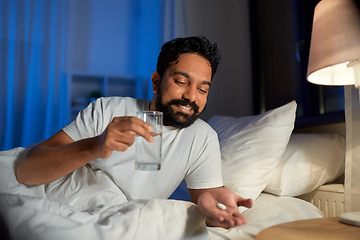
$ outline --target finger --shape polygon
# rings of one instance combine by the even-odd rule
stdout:
[[[121,143],[125,144],[129,147],[133,145],[135,141],[136,133],[132,131],[124,131],[119,133],[118,138],[115,139],[115,141]]]
[[[235,222],[236,226],[247,224],[247,220],[246,219],[240,212],[237,212],[233,214],[233,215]]]
[[[223,223],[227,224],[230,227],[240,226],[246,224],[247,222],[244,216],[243,217],[240,213],[237,215],[231,215],[233,216],[229,215],[230,216],[225,217]]]
[[[251,208],[253,204],[253,200],[251,199],[246,199],[244,205],[242,205],[248,208]]]
[[[111,149],[113,151],[119,151],[123,152],[127,150],[129,146],[130,145],[120,142],[112,142],[112,143],[108,145],[109,149]]]
[[[138,135],[144,137],[147,141],[152,142],[154,141],[153,137],[151,133],[153,129],[153,127],[148,123],[147,123],[140,119],[135,117],[118,117],[113,119],[113,121],[116,125],[116,127],[119,131],[123,132],[128,131],[132,131],[136,133]]]
[[[229,215],[226,211],[219,209],[218,209],[215,207],[214,209],[213,207],[211,211],[203,209],[202,208],[203,212],[207,218],[212,220],[212,221],[220,223],[225,221],[225,217]],[[209,209],[210,209],[210,207],[206,208]]]
[[[136,117],[131,116],[128,116],[124,117],[115,117],[112,121],[112,122],[123,123],[128,123],[132,124],[133,123],[137,124],[141,126],[150,132],[153,131],[153,127],[148,123]],[[128,127],[132,125],[130,125],[123,125],[121,126]]]
[[[134,131],[128,130],[123,130],[122,131],[123,127],[117,126],[121,123],[110,123],[106,131],[106,140],[104,140],[110,142],[108,143],[117,142],[121,142],[130,145],[135,141],[136,134]]]
[[[235,225],[235,222],[233,214],[234,214],[234,211],[230,209],[224,210],[219,209],[216,211],[212,212],[213,220],[218,222],[220,223],[224,223],[233,226]]]
[[[224,221],[222,223],[227,225],[231,228],[236,226],[236,224],[235,220],[231,217],[230,216],[225,218],[224,217]]]
[[[216,222],[219,222],[220,223],[225,221],[225,217],[219,214],[212,214],[210,218],[212,220]]]
[[[133,132],[128,131],[124,132],[116,131],[110,131],[107,135],[105,140],[104,145],[108,150],[109,148],[112,152],[113,150],[122,151],[126,151],[128,147],[132,145],[134,143],[136,134]]]
[[[241,197],[237,195],[236,196],[236,201],[238,206],[243,206],[247,208],[251,208],[253,204],[253,200],[251,198],[247,199]]]
[[[210,227],[221,227],[227,229],[230,227],[230,226],[224,223],[221,223],[217,221],[214,221],[208,218],[206,221],[206,225]]]
[[[247,223],[246,219],[239,211],[237,207],[228,207],[225,209],[219,209],[224,217],[224,222],[230,226],[231,227],[242,225]],[[249,202],[249,199],[244,199],[245,202]],[[251,198],[250,201],[252,201]]]
[[[230,228],[243,225],[247,223],[246,219],[242,214],[238,212],[233,214],[230,214],[225,211],[224,211],[220,213],[213,213],[211,217],[207,218],[212,222],[212,225],[220,226],[226,228]]]

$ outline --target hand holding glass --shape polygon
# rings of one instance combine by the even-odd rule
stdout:
[[[153,128],[152,135],[154,138],[154,142],[149,142],[141,136],[136,136],[135,144],[136,148],[136,154],[135,169],[142,170],[160,170],[161,164],[162,142],[163,113],[156,111],[142,111],[137,113],[137,117],[145,122],[149,123]]]

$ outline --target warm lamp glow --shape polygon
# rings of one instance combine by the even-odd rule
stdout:
[[[359,72],[360,64],[360,11],[359,7],[354,0],[322,0],[315,8],[312,33],[307,76],[308,81],[316,84],[325,85],[351,85],[355,84],[355,75],[360,75],[360,72],[354,73],[355,67]],[[360,87],[360,83],[357,84],[357,87]]]

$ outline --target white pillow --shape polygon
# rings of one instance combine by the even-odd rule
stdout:
[[[293,134],[283,155],[279,165],[276,169],[264,191],[270,193],[277,195],[296,196],[310,192],[321,186],[325,183],[330,182],[334,180],[344,173],[345,163],[345,139],[343,136],[336,134]]]
[[[209,124],[213,127],[218,134],[222,157],[222,166],[224,186],[242,197],[256,199],[266,186],[271,176],[279,162],[288,142],[294,126],[296,107],[296,102],[292,101],[284,106],[271,110],[259,115],[242,117],[238,118],[233,117],[215,116],[209,120]],[[239,208],[242,213],[246,208]]]

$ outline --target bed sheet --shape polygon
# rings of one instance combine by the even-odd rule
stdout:
[[[14,167],[17,163],[26,153],[27,149],[17,148],[4,152],[0,152],[0,220],[4,220],[13,240],[20,239],[109,239],[209,239],[214,240],[225,239],[244,240],[253,239],[258,232],[270,226],[285,222],[310,218],[322,217],[321,211],[311,204],[302,200],[289,197],[279,197],[263,193],[254,203],[254,207],[244,212],[249,224],[227,230],[220,228],[206,228],[205,219],[193,203],[185,201],[160,199],[128,201],[121,191],[106,174],[99,172],[95,173],[85,166],[77,170],[73,173],[50,184],[30,187],[17,183],[14,173]]]
[[[0,194],[0,211],[1,215],[7,224],[7,228],[12,240],[71,239],[101,240],[106,239],[189,239],[210,239],[205,224],[205,219],[199,212],[197,206],[189,202],[172,200],[139,200],[133,201],[107,208],[101,205],[82,211],[77,211],[66,205],[45,199],[35,197],[7,194]]]
[[[222,228],[209,228],[210,238],[213,240],[222,240],[226,239],[237,240],[253,240],[260,231],[264,229],[281,223],[305,219],[319,218],[323,217],[323,213],[320,210],[310,203],[298,198],[290,197],[285,196],[281,197],[265,193],[261,193],[254,203],[252,208],[247,210],[243,214],[247,220],[248,224],[227,230]]]
[[[14,166],[23,158],[28,149],[23,148],[17,148],[7,151],[0,152],[0,218],[6,223],[9,234],[13,240],[38,239],[92,239],[96,240],[111,239],[210,239],[205,224],[205,218],[199,211],[198,207],[191,202],[175,200],[160,199],[128,201],[125,196],[107,174],[100,171],[94,172],[87,166],[77,169],[71,174],[49,184],[34,186],[28,186],[17,183],[14,173]]]

